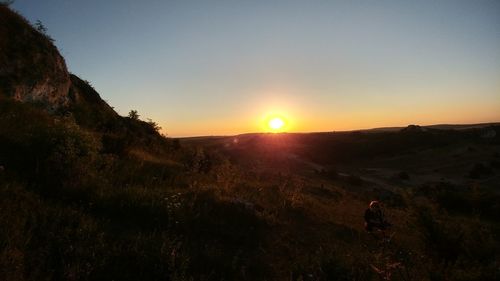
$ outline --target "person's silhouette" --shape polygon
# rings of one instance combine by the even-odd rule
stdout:
[[[385,218],[382,208],[380,207],[380,203],[377,201],[371,201],[369,205],[369,207],[365,212],[364,216],[365,222],[365,228],[368,232],[372,232],[374,230],[382,230],[382,231],[386,229],[391,225]]]

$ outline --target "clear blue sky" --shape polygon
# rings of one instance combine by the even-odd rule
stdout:
[[[66,60],[70,71],[91,82],[101,95],[123,116],[131,109],[137,109],[142,117],[155,119],[171,136],[232,134],[266,130],[262,123],[266,116],[277,114],[288,120],[288,131],[329,131],[410,124],[461,123],[500,121],[500,1],[305,1],[237,1],[135,1],[17,0],[12,7],[33,22],[38,19],[42,21]]]

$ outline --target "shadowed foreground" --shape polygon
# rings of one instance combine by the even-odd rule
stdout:
[[[233,138],[171,140],[167,139],[153,145],[132,144],[119,148],[104,142],[107,135],[86,130],[67,119],[55,118],[29,105],[4,100],[0,106],[0,140],[2,168],[0,174],[1,280],[90,280],[103,279],[126,280],[334,280],[376,280],[381,276],[395,280],[491,280],[497,277],[498,245],[498,167],[500,147],[497,140],[480,138],[484,130],[498,131],[498,127],[460,131],[368,133],[344,133],[309,135],[242,135],[236,143]],[[371,199],[381,199],[392,224],[390,243],[384,244],[363,230],[363,212]],[[119,140],[127,135],[115,135]]]

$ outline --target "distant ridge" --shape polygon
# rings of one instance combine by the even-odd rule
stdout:
[[[441,124],[425,126],[423,126],[427,128],[440,129],[455,130],[459,130],[477,128],[481,128],[491,126],[496,126],[500,125],[500,122],[491,122],[493,123],[488,123],[468,124]]]
[[[423,128],[429,129],[450,130],[461,130],[478,128],[482,128],[490,126],[496,126],[500,125],[500,122],[491,122],[487,123],[464,124],[445,124],[423,125],[424,126],[417,125]],[[356,130],[352,131],[365,132],[384,132],[399,131],[403,129],[408,128],[408,126],[404,127],[385,127],[366,129]],[[411,126],[413,125],[408,125]]]
[[[366,129],[352,130],[339,131],[307,132],[284,132],[279,134],[317,134],[338,133],[361,132],[373,133],[380,132],[395,132],[400,131],[409,127],[410,126],[417,126],[421,128],[427,129],[448,130],[458,130],[477,129],[484,128],[490,126],[500,126],[500,122],[492,122],[488,123],[464,124],[442,124],[426,125],[422,126],[418,125],[412,125],[396,127],[383,127]],[[178,137],[179,139],[192,140],[197,140],[218,139],[228,137],[234,137],[239,136],[239,137],[255,135],[270,134],[275,134],[268,132],[256,132],[252,133],[246,133],[231,135],[214,135],[196,136]]]

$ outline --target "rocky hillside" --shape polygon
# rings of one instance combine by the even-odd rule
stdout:
[[[165,140],[158,132],[159,127],[155,123],[119,116],[112,107],[107,104],[87,81],[76,76],[68,71],[65,61],[54,44],[52,38],[46,34],[43,26],[38,23],[34,26],[22,16],[11,10],[6,4],[0,4],[0,99],[13,100],[32,105],[50,114],[55,118],[68,117],[76,122],[80,127],[100,134],[106,147],[113,151],[122,151],[128,148],[140,146],[149,148],[153,146],[164,146]]]
[[[92,119],[102,119],[109,122],[118,120],[118,115],[99,95],[87,82],[68,72],[65,61],[54,44],[52,39],[39,27],[34,27],[24,18],[4,5],[0,5],[0,96],[14,99],[18,101],[40,105],[49,112],[59,114],[74,112],[77,120],[83,121],[88,117]]]
[[[43,104],[48,109],[52,111],[69,105],[71,101],[68,94],[71,83],[70,78],[64,59],[59,53],[49,37],[42,32],[37,30],[25,19],[2,4],[0,10],[0,94],[24,102],[31,102]]]

